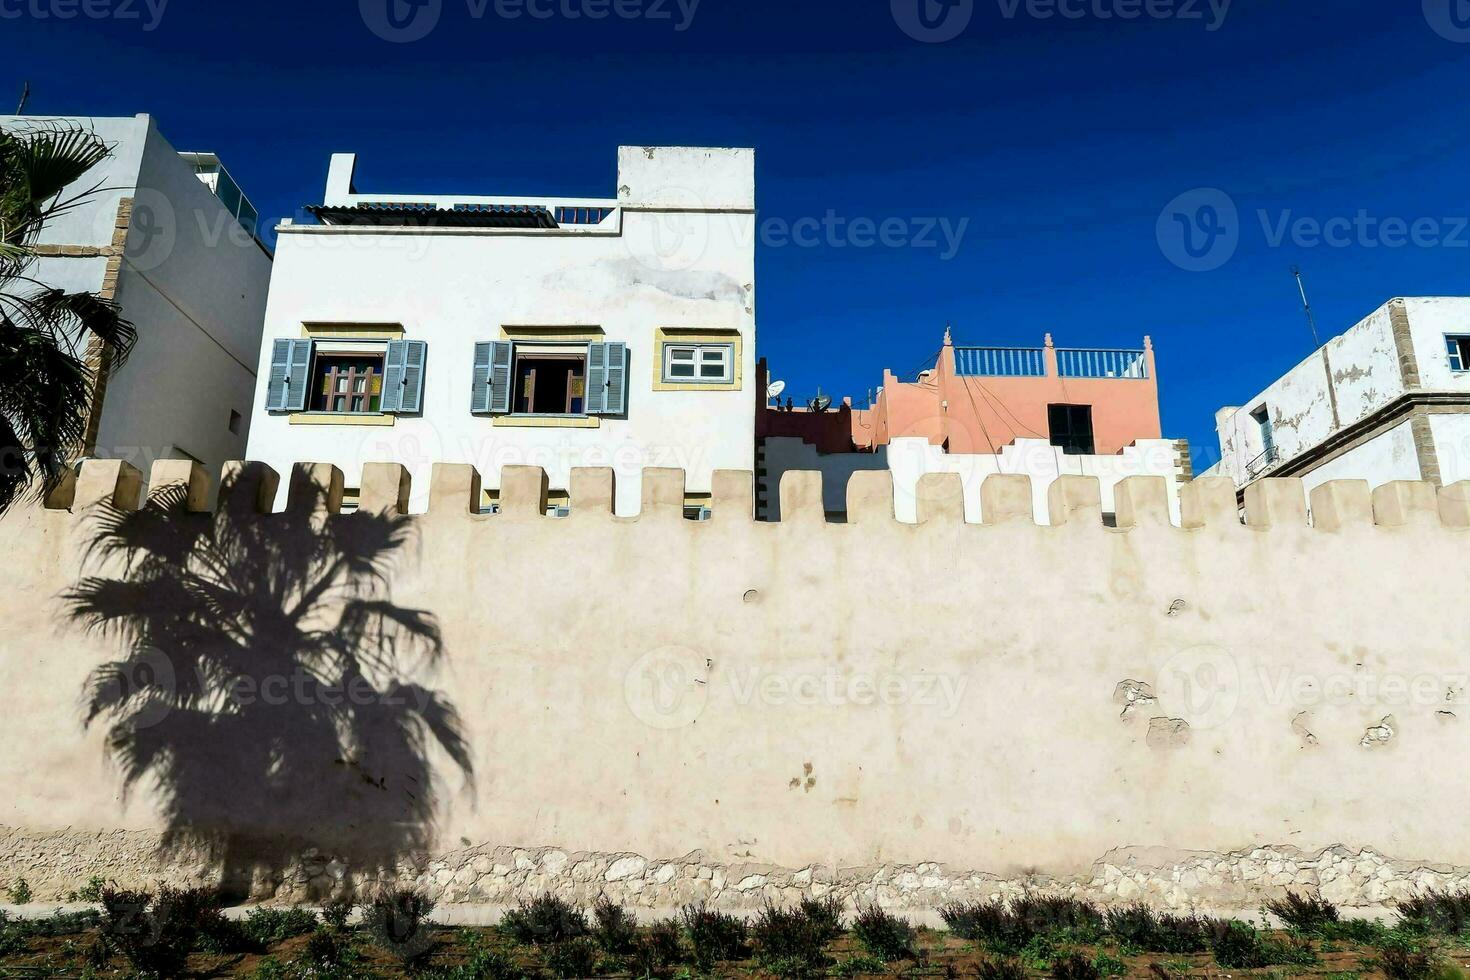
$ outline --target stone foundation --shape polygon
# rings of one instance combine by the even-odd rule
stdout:
[[[803,897],[838,896],[848,907],[875,902],[887,908],[925,913],[952,902],[989,900],[1035,890],[1069,894],[1106,905],[1141,900],[1160,908],[1255,912],[1265,900],[1291,890],[1318,894],[1346,909],[1388,912],[1395,901],[1429,890],[1470,889],[1470,868],[1395,860],[1370,849],[1357,850],[1339,845],[1312,854],[1284,845],[1229,852],[1184,852],[1153,848],[1120,848],[1101,857],[1085,875],[1007,877],[931,863],[836,868],[814,865],[798,869],[759,864],[723,864],[705,860],[698,851],[676,858],[651,859],[633,853],[590,853],[548,847],[530,848],[485,845],[402,862],[395,871],[358,873],[345,860],[308,849],[283,869],[257,873],[250,889],[255,901],[312,902],[364,893],[380,882],[395,881],[424,889],[441,905],[508,905],[549,891],[584,905],[601,896],[635,908],[667,910],[699,900],[727,910],[753,910],[766,903],[792,903]],[[5,828],[0,834],[0,883],[24,877],[38,902],[62,901],[96,875],[124,886],[221,884],[220,871],[210,862],[208,846],[164,849],[157,835],[129,831],[29,833]]]

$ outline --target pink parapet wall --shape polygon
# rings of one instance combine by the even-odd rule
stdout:
[[[963,376],[957,368],[956,349],[948,335],[935,367],[914,383],[903,382],[886,369],[882,389],[872,409],[851,412],[851,439],[856,448],[869,449],[887,445],[896,437],[923,437],[955,454],[993,454],[1020,437],[1049,438],[1048,406],[1059,404],[1091,406],[1096,455],[1112,455],[1139,440],[1162,439],[1155,360],[1150,338],[1144,337],[1143,361],[1146,377],[1062,377],[1058,354],[1049,333],[1040,354],[1045,373],[1039,376]]]

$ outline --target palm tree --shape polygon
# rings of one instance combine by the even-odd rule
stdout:
[[[35,259],[35,244],[45,222],[86,202],[101,189],[97,185],[63,197],[64,193],[110,154],[110,148],[94,133],[67,126],[44,126],[0,132],[0,514],[32,487],[43,493],[57,486],[84,442],[93,373],[86,362],[86,345],[95,339],[107,349],[113,366],[124,361],[135,340],[135,332],[115,304],[91,292],[67,292],[27,275]]]
[[[165,843],[182,849],[211,848],[227,888],[265,894],[279,885],[281,872],[310,847],[338,857],[356,874],[381,874],[430,845],[438,777],[432,759],[436,749],[469,780],[473,766],[456,711],[444,698],[403,678],[441,658],[443,641],[433,615],[393,604],[388,596],[392,558],[409,540],[412,519],[363,513],[322,521],[301,507],[267,517],[237,505],[251,495],[225,482],[216,514],[186,514],[182,488],[162,487],[136,512],[102,504],[86,563],[105,573],[86,577],[67,595],[74,620],[123,644],[124,656],[93,671],[83,696],[87,723],[107,722],[110,748],[128,789],[144,784],[168,821]],[[314,898],[342,892],[345,882],[305,889]]]

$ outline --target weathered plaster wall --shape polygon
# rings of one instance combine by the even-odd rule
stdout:
[[[1372,484],[1377,485],[1396,480],[1418,480],[1422,478],[1415,449],[1411,422],[1406,420],[1307,473],[1302,479],[1308,490],[1329,481],[1341,479],[1361,479],[1366,474],[1372,474]]]
[[[1273,888],[1319,885],[1350,905],[1372,905],[1425,884],[1464,883],[1470,852],[1465,790],[1454,762],[1470,750],[1462,585],[1470,571],[1470,487],[1328,485],[1314,491],[1312,527],[1299,481],[1264,481],[1250,488],[1244,525],[1229,481],[1199,481],[1184,488],[1182,528],[1171,525],[1163,480],[1127,480],[1117,488],[1118,529],[1102,527],[1097,481],[1064,477],[1051,486],[1051,527],[1035,526],[1028,479],[992,476],[982,487],[986,525],[966,524],[959,476],[926,475],[916,525],[897,523],[885,474],[859,474],[849,486],[849,525],[826,525],[816,476],[787,474],[780,524],[753,524],[749,474],[716,474],[712,522],[682,521],[683,474],[646,471],[639,519],[612,518],[610,473],[574,473],[571,519],[539,517],[547,485],[539,472],[514,467],[503,474],[501,515],[472,517],[469,468],[437,466],[429,513],[403,522],[410,539],[381,585],[382,598],[438,616],[446,658],[416,679],[459,707],[474,780],[432,752],[436,790],[431,847],[400,862],[448,900],[504,901],[551,887],[581,896],[599,889],[660,906],[703,894],[733,907],[830,887],[911,908],[1048,881],[1102,896],[1249,907]],[[77,699],[91,669],[121,653],[114,638],[81,633],[58,598],[82,573],[83,550],[98,531],[88,503],[105,495],[125,507],[137,488],[88,463],[68,511],[24,510],[0,519],[0,551],[11,556],[0,597],[0,673],[10,697],[0,735],[14,750],[0,756],[1,879],[25,872],[48,900],[88,869],[127,881],[160,870],[142,861],[163,825],[146,784],[124,801],[99,729],[82,730]],[[347,804],[314,823],[250,830],[299,845],[300,862],[255,880],[258,893],[318,895],[353,877],[353,860],[311,843],[342,822],[367,835],[366,808]],[[181,520],[296,529],[273,550],[285,559],[312,545],[298,518],[252,513],[263,495],[244,480],[227,495],[224,514]],[[405,494],[397,468],[374,468],[358,516],[312,516],[312,527],[351,541]],[[239,775],[223,764],[192,788],[245,807]],[[332,508],[342,475],[321,467],[297,474],[296,513],[314,479]],[[409,791],[364,771],[366,800]],[[174,876],[208,870],[200,850],[166,864]],[[94,555],[93,574],[126,575]]]

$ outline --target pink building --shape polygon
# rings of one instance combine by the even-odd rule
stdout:
[[[1050,335],[1036,348],[956,346],[948,332],[936,364],[909,383],[885,369],[883,385],[869,409],[854,409],[848,400],[824,412],[759,405],[757,423],[758,494],[767,517],[775,517],[780,475],[793,469],[817,469],[825,474],[829,513],[843,513],[846,478],[859,469],[892,469],[901,513],[907,486],[925,472],[960,472],[976,484],[989,472],[1019,472],[1032,476],[1038,493],[1056,476],[1072,472],[1101,478],[1105,507],[1111,503],[1111,485],[1129,475],[1159,475],[1170,479],[1171,500],[1191,475],[1187,443],[1162,439],[1155,357],[1147,336],[1140,349],[1075,349],[1055,347]],[[758,391],[766,390],[765,362],[761,362]]]

